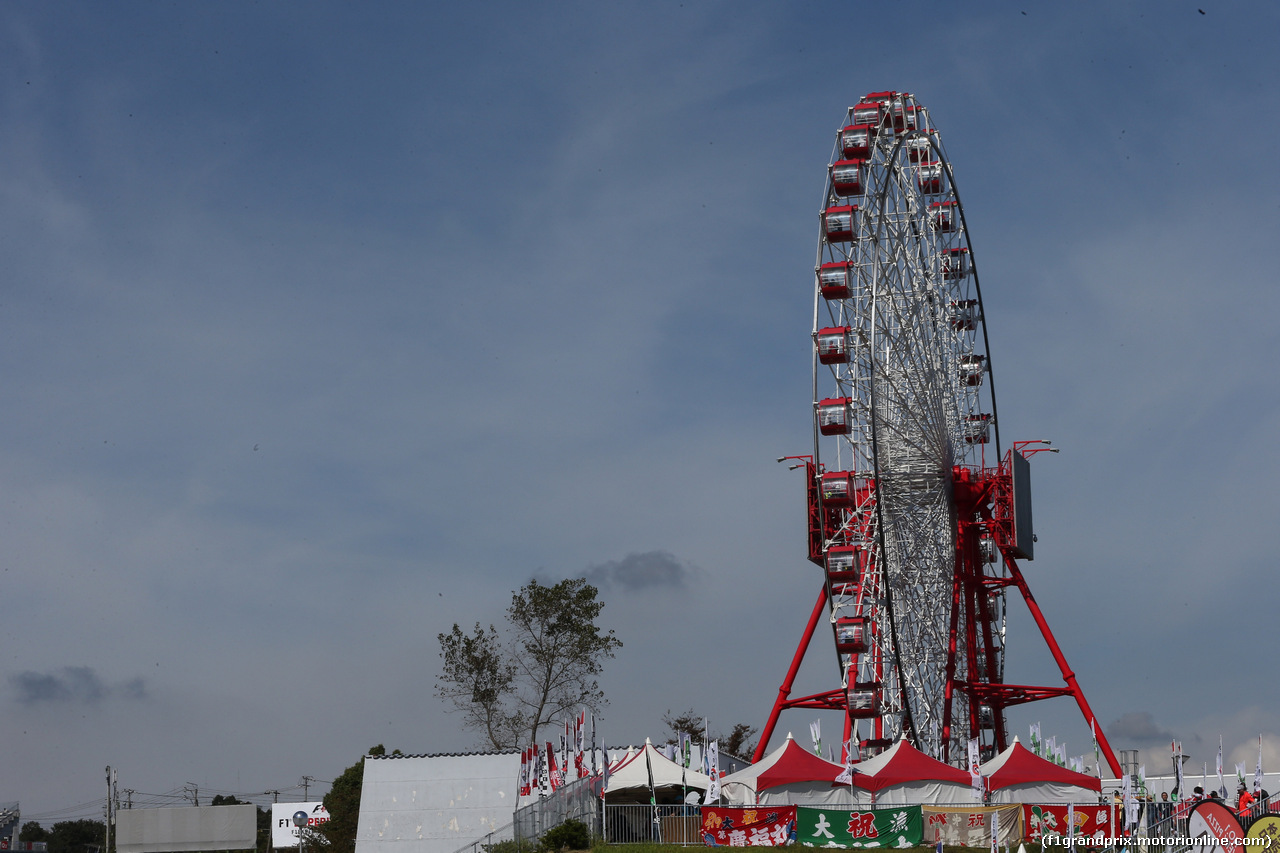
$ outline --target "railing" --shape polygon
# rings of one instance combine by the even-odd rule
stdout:
[[[604,811],[605,838],[609,844],[642,843],[658,843],[678,845],[703,845],[700,808],[695,805],[605,805]]]
[[[569,820],[576,820],[585,824],[592,837],[599,837],[603,834],[601,807],[598,795],[598,780],[588,778],[573,781],[563,786],[548,797],[544,797],[516,811],[513,818],[513,838],[522,844],[534,842],[549,830]]]
[[[513,840],[514,821],[503,826],[497,828],[452,852],[454,853],[482,853],[496,843]]]
[[[1186,802],[1176,803],[1169,801],[1143,802],[1136,834],[1153,838],[1187,838],[1188,821],[1191,805]],[[1253,820],[1269,812],[1280,811],[1280,793],[1265,799],[1260,798],[1246,811],[1238,815],[1241,826],[1246,830]],[[1179,845],[1167,848],[1167,853],[1184,853],[1192,848],[1188,845]],[[1229,801],[1223,801],[1223,805],[1235,812]]]

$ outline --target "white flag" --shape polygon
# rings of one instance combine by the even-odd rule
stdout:
[[[1170,744],[1174,752],[1173,761],[1174,765],[1175,785],[1172,799],[1176,802],[1186,797],[1183,762],[1179,746],[1175,742]]]
[[[810,731],[811,737],[814,747],[814,754],[821,756],[820,718],[810,723]]]
[[[980,803],[983,799],[983,781],[980,770],[980,747],[978,738],[968,740],[968,757],[970,778],[974,799]]]
[[[1130,828],[1137,824],[1137,802],[1133,795],[1132,775],[1126,773],[1123,777],[1122,784],[1122,804],[1124,815],[1125,827]]]
[[[1254,790],[1255,796],[1261,793],[1263,781],[1262,756],[1262,735],[1259,733],[1258,742],[1258,755],[1254,778]]]
[[[707,747],[707,764],[710,770],[709,774],[711,781],[706,793],[704,804],[709,805],[720,800],[720,780],[718,754],[718,741],[711,741]]]
[[[1223,758],[1222,739],[1220,734],[1220,743],[1216,761],[1216,769],[1218,780],[1218,789],[1221,796],[1225,799],[1227,794],[1223,774],[1224,769]]]
[[[850,784],[851,786],[854,772],[854,751],[851,741],[844,741],[844,767],[841,774],[833,781],[838,784]]]

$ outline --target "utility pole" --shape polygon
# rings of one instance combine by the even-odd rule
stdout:
[[[104,846],[104,853],[110,853],[111,847],[112,805],[112,768],[108,765],[105,770],[107,789],[105,831]]]
[[[304,788],[304,801],[309,801],[309,786],[311,782],[315,781],[315,777],[305,775],[301,777],[300,783]]]
[[[198,786],[194,783],[188,783],[184,788],[184,793],[191,793],[193,805],[197,807],[199,806],[198,797]]]

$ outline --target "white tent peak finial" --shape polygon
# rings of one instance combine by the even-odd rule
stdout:
[[[1020,742],[1019,737],[1015,735],[1015,736],[1012,742],[1016,744]]]
[[[652,746],[651,741],[649,737],[646,737],[645,742],[646,746]]]
[[[788,732],[786,739],[789,740],[794,740],[792,732]]]

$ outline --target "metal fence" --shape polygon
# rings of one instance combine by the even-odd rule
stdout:
[[[493,830],[487,834],[476,839],[472,842],[457,849],[452,853],[483,853],[494,844],[513,839],[514,821]]]
[[[604,837],[608,843],[617,844],[650,842],[679,845],[702,845],[700,807],[695,805],[606,805],[604,809]]]
[[[513,838],[522,843],[532,843],[541,837],[544,833],[568,820],[577,820],[586,825],[592,837],[602,837],[602,816],[597,784],[594,791],[591,784],[594,780],[589,778],[576,780],[561,787],[549,796],[540,799],[516,811],[513,820]]]
[[[1188,833],[1188,819],[1191,805],[1185,801],[1178,803],[1160,800],[1141,803],[1138,824],[1135,830],[1135,835],[1153,838],[1186,838]],[[1259,798],[1252,807],[1239,815],[1240,824],[1246,829],[1253,820],[1265,814],[1280,811],[1280,793],[1265,799]],[[1187,844],[1170,848],[1171,851],[1186,851],[1190,849]],[[1224,800],[1223,805],[1235,812],[1230,803]],[[1156,850],[1161,848],[1146,844],[1147,849]]]

